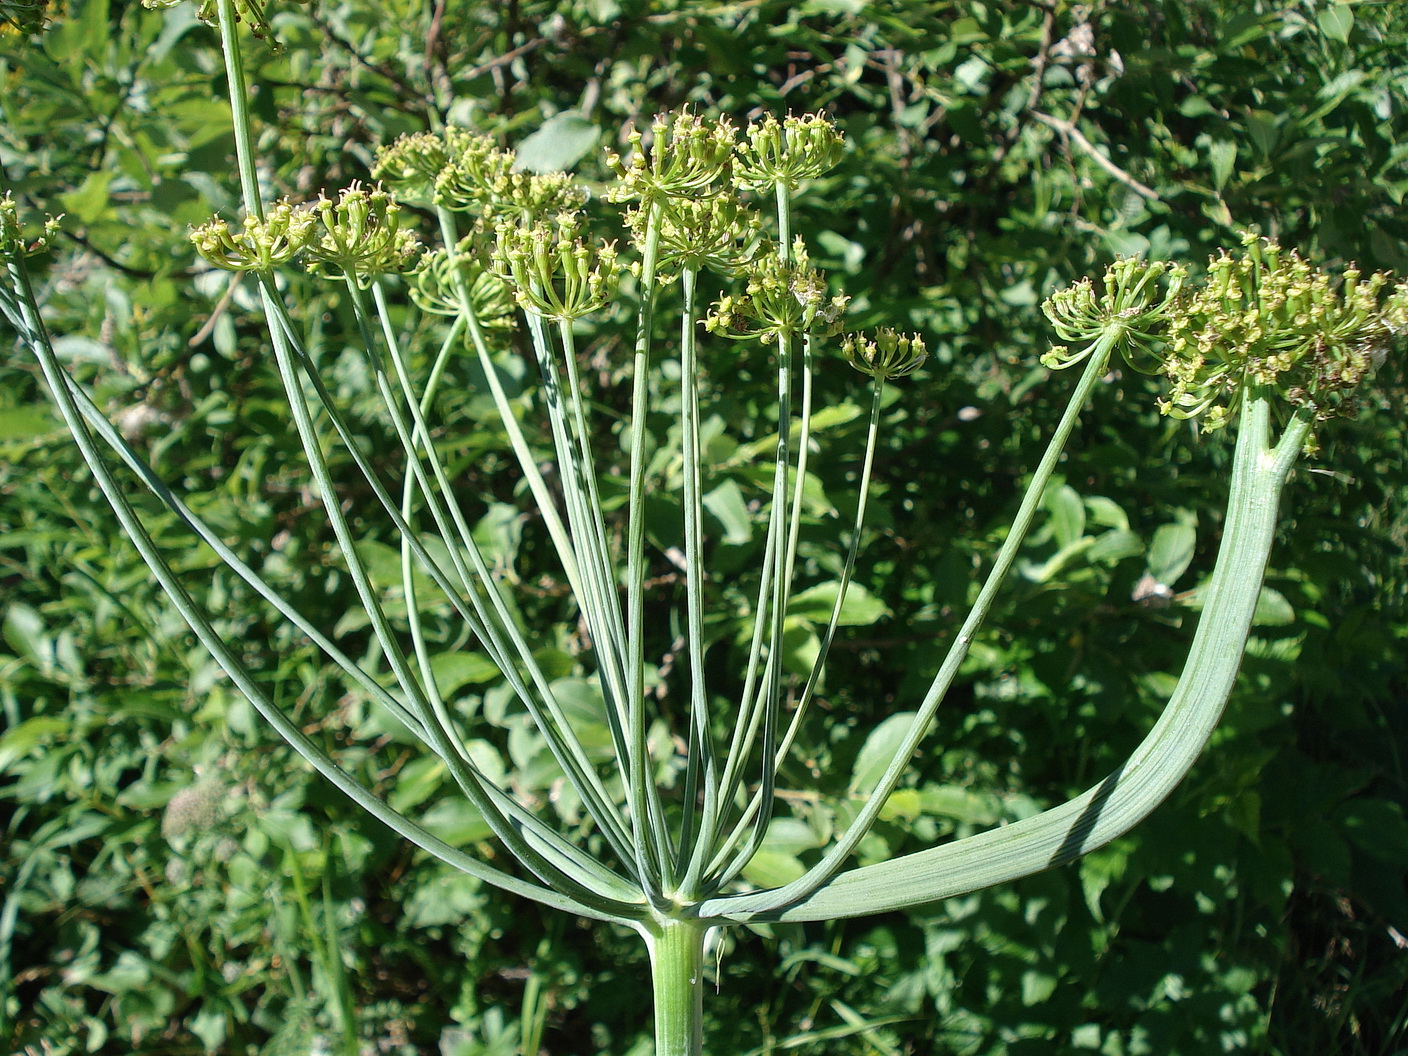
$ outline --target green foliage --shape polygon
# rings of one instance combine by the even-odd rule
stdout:
[[[791,812],[755,865],[770,883],[794,876],[854,810],[897,713],[914,708],[1029,475],[1064,387],[1034,367],[1050,340],[1036,307],[1046,291],[1121,252],[1201,258],[1252,225],[1315,258],[1403,269],[1404,15],[1395,5],[1144,2],[1080,9],[971,2],[690,4],[648,0],[447,6],[442,16],[393,0],[270,10],[283,51],[257,50],[257,109],[271,195],[311,195],[367,176],[373,148],[441,113],[519,147],[536,170],[574,165],[589,182],[605,176],[601,130],[684,102],[732,113],[831,110],[843,119],[849,155],[798,210],[820,260],[843,273],[857,323],[922,331],[933,356],[907,400],[888,402],[868,533],[826,683],[779,793]],[[0,857],[0,1039],[15,1052],[305,1052],[343,1044],[342,994],[350,993],[364,1044],[384,1052],[506,1052],[539,1029],[546,1052],[644,1052],[635,945],[530,911],[408,851],[296,763],[191,641],[113,525],[26,366],[0,361],[0,791],[6,822]],[[1321,457],[1298,472],[1243,679],[1212,751],[1145,827],[1073,867],[879,921],[760,927],[722,940],[711,1032],[722,1052],[1386,1054],[1403,1045],[1408,1012],[1405,786],[1405,483],[1401,364],[1380,367],[1380,398],[1326,436]],[[237,194],[216,41],[187,5],[160,12],[82,0],[33,38],[0,31],[0,158],[10,187],[66,219],[55,248],[33,260],[64,355],[207,521],[355,656],[373,647],[303,487],[249,289],[198,269],[186,232],[216,209],[233,221]],[[1177,675],[1218,534],[1227,451],[1153,412],[1152,387],[1129,375],[1102,397],[1079,433],[1081,476],[1048,489],[1041,524],[913,770],[858,853],[867,862],[1027,816],[1100,778],[1138,742]],[[182,554],[181,573],[328,746],[374,741],[348,764],[395,803],[424,806],[434,832],[458,847],[481,844],[486,828],[366,698],[345,689],[201,547]],[[527,497],[515,491],[478,367],[458,366],[448,392],[446,462],[484,505],[477,532],[511,578],[554,678],[571,683],[579,642]],[[799,564],[811,588],[793,599],[787,642],[796,672],[807,670],[840,576],[834,525],[847,523],[865,420],[853,371],[838,361],[820,365],[816,436],[828,453],[808,482]],[[743,355],[704,366],[715,382],[704,430],[720,576],[756,566],[763,541],[748,517],[772,442],[768,367]],[[569,825],[580,817],[501,681],[428,618],[459,707],[485,718],[482,759],[506,758]],[[349,344],[348,305],[292,279],[317,347],[371,452],[392,449]],[[747,651],[748,584],[724,581],[707,636],[721,669]],[[588,346],[609,407],[625,403],[619,349]],[[346,496],[370,553],[394,538],[361,494]],[[511,395],[530,405],[535,390],[522,357],[496,364]],[[660,553],[677,544],[663,511],[649,526]],[[671,701],[668,639],[650,676]],[[583,693],[576,715],[590,729],[600,702]],[[190,545],[173,521],[162,538]]]

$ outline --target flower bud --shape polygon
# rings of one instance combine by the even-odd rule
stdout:
[[[800,237],[794,247],[792,260],[783,262],[776,253],[769,253],[754,260],[748,271],[744,294],[740,296],[726,295],[719,300],[705,320],[706,329],[715,334],[736,339],[754,338],[769,346],[780,337],[806,333],[827,337],[838,333],[849,298],[844,295],[830,296],[824,278],[811,265]]]
[[[1277,390],[1295,407],[1311,409],[1318,420],[1353,414],[1355,390],[1380,362],[1408,319],[1408,284],[1400,284],[1385,296],[1390,279],[1383,273],[1366,276],[1349,267],[1339,281],[1273,241],[1246,233],[1241,254],[1222,253],[1209,263],[1206,280],[1171,313],[1161,369],[1172,383],[1172,393],[1159,404],[1164,413],[1177,418],[1203,417],[1203,431],[1215,431],[1233,418],[1246,389]]]
[[[378,148],[373,159],[372,176],[390,188],[397,197],[404,201],[425,204],[433,202],[435,184],[441,173],[464,156],[475,156],[495,152],[494,144],[488,137],[459,128],[448,127],[438,132],[402,135],[392,143]]]
[[[504,221],[496,230],[495,268],[509,287],[517,303],[525,310],[555,321],[576,319],[599,310],[611,302],[618,285],[617,253],[613,244],[603,244],[592,250],[580,239],[581,223],[576,214],[559,214],[553,226],[541,223],[526,227]]]
[[[648,204],[672,197],[704,197],[714,193],[714,185],[729,171],[736,141],[736,131],[727,119],[706,123],[686,109],[677,113],[657,116],[652,128],[652,140],[649,148],[643,147],[643,137],[639,130],[631,132],[627,157],[609,152],[606,163],[618,176],[618,184],[607,192],[607,199],[617,202],[637,200]]]
[[[26,233],[16,205],[11,195],[7,193],[0,197],[0,257],[31,256],[46,250],[59,229],[59,218],[47,217],[40,231]]]
[[[224,220],[216,218],[194,229],[189,236],[198,253],[216,268],[241,272],[268,272],[292,260],[307,248],[315,221],[309,212],[284,199],[274,204],[268,211],[264,221],[246,219],[243,230],[236,235]]]
[[[694,271],[709,269],[724,275],[735,274],[750,261],[761,225],[760,218],[731,195],[721,195],[704,199],[670,199],[663,211],[659,237],[659,260],[663,267],[676,266]],[[626,221],[637,243],[643,243],[646,212],[638,209],[627,213]]]
[[[381,187],[368,190],[356,182],[340,192],[335,202],[321,196],[308,208],[317,221],[308,243],[309,271],[317,274],[354,275],[363,283],[385,273],[398,273],[410,270],[422,248],[412,233],[399,229],[400,208]]]
[[[928,358],[926,346],[919,335],[906,335],[889,328],[881,328],[872,341],[859,334],[847,335],[842,342],[842,352],[856,369],[880,381],[884,381],[909,375],[921,367]]]
[[[838,164],[844,154],[844,138],[831,121],[819,113],[797,117],[790,114],[780,124],[772,114],[749,125],[744,138],[738,143],[735,173],[741,186],[767,190],[779,184],[794,190],[801,180],[821,176]]]
[[[1074,353],[1064,346],[1055,346],[1042,357],[1042,363],[1050,369],[1064,369],[1089,356],[1099,338],[1114,333],[1118,337],[1121,353],[1138,369],[1148,369],[1137,357],[1148,351],[1175,305],[1186,276],[1183,267],[1122,257],[1107,268],[1102,280],[1103,294],[1097,294],[1093,283],[1087,278],[1049,297],[1041,307],[1061,340],[1080,346]]]
[[[422,256],[412,276],[409,292],[412,299],[421,310],[432,314],[457,316],[463,311],[454,271],[458,268],[464,277],[470,306],[477,321],[484,327],[510,327],[514,301],[502,279],[484,266],[462,243],[458,255],[453,258],[442,248]]]

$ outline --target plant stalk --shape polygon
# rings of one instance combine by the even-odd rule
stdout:
[[[638,927],[648,946],[651,964],[656,1038],[655,1056],[703,1056],[702,1018],[703,1000],[704,939],[709,926],[699,920],[657,917],[653,922],[642,922]]]

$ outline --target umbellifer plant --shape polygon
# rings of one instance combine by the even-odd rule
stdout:
[[[627,208],[623,247],[592,240],[584,194],[568,177],[526,174],[487,139],[455,127],[404,138],[380,150],[370,184],[304,204],[260,200],[233,0],[213,0],[227,65],[245,213],[238,231],[217,219],[192,233],[197,251],[214,266],[247,274],[257,286],[273,355],[312,477],[388,671],[354,660],[274,590],[164,484],[58,363],[24,264],[46,233],[26,230],[11,198],[0,201],[1,310],[40,364],[58,408],[121,523],[194,632],[266,719],[320,772],[367,811],[433,856],[505,891],[571,913],[634,928],[650,950],[658,1056],[701,1053],[705,933],[751,922],[846,918],[909,907],[990,886],[1072,860],[1128,831],[1169,793],[1204,747],[1231,690],[1255,611],[1284,483],[1321,422],[1340,413],[1408,318],[1408,286],[1349,270],[1337,281],[1271,242],[1250,235],[1193,284],[1183,267],[1128,259],[1052,297],[1044,308],[1062,342],[1044,360],[1051,368],[1081,367],[1080,377],[974,602],[880,776],[845,830],[793,881],[763,890],[743,879],[777,812],[775,780],[819,688],[855,566],[885,387],[924,364],[924,341],[894,332],[844,336],[845,297],[834,295],[791,229],[791,197],[842,157],[842,138],[824,116],[766,118],[743,129],[685,112],[662,116],[608,160],[616,178],[604,197]],[[1185,669],[1160,719],[1126,763],[1089,791],[1051,810],[972,837],[863,867],[851,862],[919,747],[1023,543],[1082,407],[1117,357],[1172,382],[1164,412],[1237,431],[1222,543]],[[450,845],[358,784],[272,699],[183,586],[127,497],[135,478],[440,761],[503,849],[492,864]],[[610,743],[587,746],[581,720],[540,665],[533,630],[524,626],[435,445],[437,389],[453,356],[474,356],[571,593],[590,648],[577,659],[600,704]],[[775,366],[779,412],[770,487],[763,487],[766,539],[745,670],[733,685],[709,685],[704,630],[708,607],[699,367],[702,342],[748,341]],[[789,676],[782,663],[812,439],[815,359],[839,353],[870,379],[872,402],[858,500],[827,626],[807,677]],[[429,606],[447,606],[499,671],[550,751],[565,791],[592,829],[585,840],[493,778],[465,716],[441,690],[422,618]],[[360,329],[364,359],[404,452],[405,471],[392,482],[376,471],[308,348],[275,274],[298,263],[344,287]],[[681,622],[687,728],[659,738],[647,671],[647,493],[675,480],[683,519]],[[632,309],[632,403],[621,432],[628,465],[617,514],[606,513],[596,429],[576,345],[578,320],[623,305]],[[404,617],[393,617],[361,553],[326,452],[339,442],[400,536]],[[516,311],[527,329],[559,484],[551,487],[493,363],[499,334]],[[401,281],[420,310],[446,316],[449,331],[421,377],[388,312]],[[664,348],[680,366],[670,439],[649,435]],[[440,246],[427,249],[399,202],[434,215]],[[699,276],[709,271],[731,286],[711,307],[699,303]]]

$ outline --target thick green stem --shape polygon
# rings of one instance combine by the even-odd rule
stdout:
[[[703,1056],[702,1023],[704,940],[709,926],[699,921],[664,918],[638,926],[648,945],[651,963],[656,1039],[655,1056]]]

